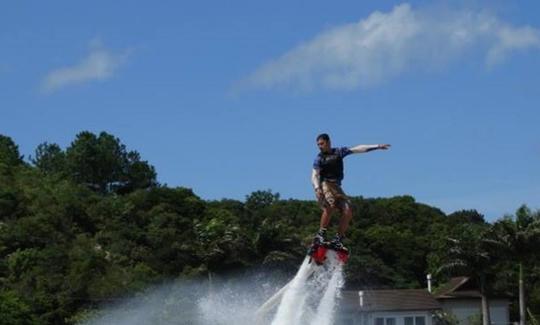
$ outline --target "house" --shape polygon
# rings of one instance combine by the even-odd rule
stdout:
[[[433,293],[425,289],[343,291],[340,304],[340,311],[337,315],[336,324],[349,325],[436,325],[438,319],[436,315],[448,314],[461,325],[470,325],[481,313],[481,296],[474,281],[467,277],[458,277],[453,279]],[[509,299],[505,297],[489,297],[491,323],[497,325],[509,325]]]
[[[434,292],[434,296],[440,303],[444,311],[453,315],[460,324],[468,324],[471,319],[478,316],[481,312],[481,296],[478,287],[474,281],[467,277],[456,277],[451,279],[448,283]],[[491,321],[491,323],[496,325],[509,324],[509,306],[510,302],[508,297],[502,297],[492,296],[488,298]]]
[[[358,291],[343,291],[341,304],[342,309],[338,314],[337,324],[350,325],[433,325],[432,316],[436,311],[442,311],[442,306],[426,289],[409,289],[407,290],[380,290]]]

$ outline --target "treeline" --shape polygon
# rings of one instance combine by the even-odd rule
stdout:
[[[42,143],[28,160],[22,157],[15,142],[7,136],[0,136],[0,324],[73,324],[83,314],[110,300],[126,297],[152,285],[180,277],[206,276],[261,266],[294,272],[305,255],[307,246],[317,229],[320,211],[315,201],[284,200],[270,190],[257,191],[247,195],[245,200],[204,201],[187,188],[163,186],[157,182],[155,169],[135,151],[129,151],[118,138],[106,133],[81,132],[65,150],[56,144]],[[416,202],[410,195],[390,198],[369,199],[353,196],[354,218],[346,242],[352,253],[346,268],[346,283],[349,288],[424,288],[426,273],[433,273],[439,285],[452,275],[471,275],[482,283],[486,293],[506,294],[514,297],[513,314],[517,316],[518,279],[521,269],[526,285],[526,297],[531,314],[540,314],[540,258],[536,252],[539,243],[540,213],[523,206],[513,215],[488,224],[477,211],[461,211],[446,215],[440,209]]]

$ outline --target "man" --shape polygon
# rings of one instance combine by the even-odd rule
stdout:
[[[313,241],[313,246],[326,241],[325,237],[331,214],[335,210],[339,210],[341,214],[341,218],[336,236],[330,243],[334,249],[345,249],[342,242],[352,216],[351,202],[341,188],[341,182],[344,176],[343,167],[343,158],[354,153],[363,153],[379,149],[386,150],[391,146],[388,144],[366,145],[360,145],[350,148],[344,147],[336,148],[332,148],[330,138],[328,134],[320,134],[316,139],[320,152],[313,163],[312,182],[316,196],[323,211],[320,220],[320,228]]]

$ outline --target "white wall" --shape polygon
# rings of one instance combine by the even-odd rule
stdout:
[[[440,301],[443,307],[443,310],[456,316],[461,325],[469,325],[469,317],[481,314],[481,303],[480,299],[456,300],[446,299]],[[509,301],[502,299],[493,299],[489,301],[490,316],[492,324],[499,325],[505,325],[509,324]]]
[[[420,316],[424,317],[425,321],[425,325],[432,325],[432,319],[431,312],[423,311],[403,311],[401,312],[384,312],[362,313],[343,313],[337,317],[336,324],[357,325],[375,325],[375,319],[380,317],[383,318],[395,318],[395,325],[405,325],[404,317],[415,317]]]

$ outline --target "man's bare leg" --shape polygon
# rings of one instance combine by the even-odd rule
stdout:
[[[326,236],[327,226],[329,225],[331,218],[331,214],[333,210],[333,208],[326,206],[324,208],[323,206],[323,211],[320,220],[320,227],[316,235],[313,240],[313,245],[317,245],[322,243],[326,241]]]
[[[338,233],[341,237],[345,237],[346,232],[349,226],[349,224],[352,218],[352,208],[348,205],[350,204],[345,204],[345,206],[343,209],[341,218],[338,229]]]
[[[323,210],[320,221],[320,229],[327,229],[328,224],[330,223],[332,210],[334,210],[330,207],[324,207]]]

